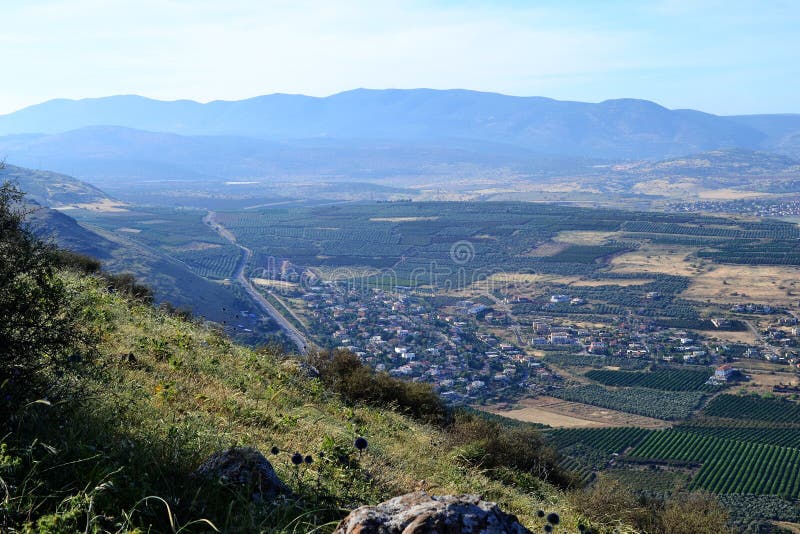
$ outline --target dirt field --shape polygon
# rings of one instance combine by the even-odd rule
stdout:
[[[662,245],[644,244],[638,250],[616,256],[611,261],[611,271],[621,273],[658,273],[682,276],[696,276],[699,270],[691,264],[697,265],[701,261],[688,256],[696,250],[672,245]]]
[[[668,422],[663,421],[574,402],[544,396],[530,399],[523,399],[518,403],[523,407],[512,410],[501,410],[496,407],[490,407],[486,411],[522,421],[546,424],[555,427],[573,428],[588,427],[634,426],[649,428],[663,428],[669,426]]]
[[[171,247],[172,250],[179,251],[196,251],[216,249],[222,247],[222,245],[217,243],[213,243],[193,241],[184,245],[176,247]]]
[[[757,344],[758,340],[754,334],[749,330],[741,331],[728,331],[710,330],[708,331],[697,331],[702,335],[709,338],[717,338],[724,341],[739,343]]]
[[[691,285],[681,296],[698,300],[710,299],[715,302],[730,303],[760,303],[780,306],[795,305],[800,297],[800,268],[787,266],[714,265],[707,271],[694,276]]]
[[[252,278],[251,281],[259,286],[275,288],[285,290],[289,290],[297,288],[297,284],[285,281],[268,279],[260,278]]]
[[[104,199],[104,200],[92,203],[80,203],[60,206],[56,209],[60,210],[66,210],[79,209],[109,213],[128,212],[127,204],[109,199]]]
[[[611,239],[619,236],[619,232],[589,231],[561,231],[553,239],[553,241],[578,245],[596,245],[605,243]]]

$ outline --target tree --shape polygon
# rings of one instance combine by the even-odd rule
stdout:
[[[40,240],[25,226],[25,216],[31,212],[25,209],[23,202],[24,194],[14,185],[6,181],[0,188],[0,410],[5,417],[26,402],[51,392],[58,376],[71,364],[82,359],[91,343],[91,337],[80,319],[79,313],[71,308],[71,300],[64,283],[57,273],[55,247]]]

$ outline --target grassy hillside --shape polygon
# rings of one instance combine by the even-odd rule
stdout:
[[[540,521],[534,516],[537,509],[557,510],[569,524],[579,520],[557,489],[539,482],[521,491],[457,460],[458,452],[445,432],[388,409],[345,404],[318,380],[304,377],[298,365],[278,352],[255,352],[231,343],[213,327],[185,321],[105,290],[99,279],[66,274],[62,278],[71,291],[82,296],[82,308],[101,338],[95,360],[76,377],[75,393],[58,404],[31,403],[19,413],[20,433],[12,438],[16,445],[4,445],[5,481],[20,481],[9,497],[8,517],[57,508],[58,514],[38,521],[68,524],[72,516],[81,527],[91,505],[99,515],[94,524],[122,529],[150,524],[165,529],[168,511],[161,502],[137,503],[140,498],[155,494],[168,500],[179,523],[210,516],[223,531],[269,529],[301,532],[339,518],[347,508],[424,487],[436,493],[479,493],[500,503],[534,529]],[[187,475],[214,451],[232,445],[249,445],[266,452],[275,445],[282,451],[310,454],[319,461],[297,474],[283,453],[270,458],[281,477],[310,502],[276,512],[261,511],[243,500],[233,502],[230,511],[211,503],[194,509],[179,498],[189,492]],[[356,436],[364,436],[370,441],[367,453],[348,468],[329,468],[318,460],[320,451],[347,451]],[[45,483],[45,487],[27,487],[23,478]],[[58,480],[49,479],[54,470]]]

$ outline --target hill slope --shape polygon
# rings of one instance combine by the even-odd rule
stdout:
[[[722,117],[691,110],[669,110],[652,102],[632,99],[610,100],[596,104],[555,100],[539,97],[517,97],[463,90],[373,90],[359,89],[321,98],[298,95],[273,94],[236,102],[218,101],[205,104],[189,101],[163,102],[136,96],[119,96],[75,101],[54,100],[0,117],[0,134],[41,133],[58,133],[90,126],[109,125],[190,135],[227,135],[282,139],[312,138],[422,140],[439,139],[469,139],[511,144],[544,153],[575,155],[587,157],[641,159],[666,157],[732,146],[755,147],[765,139],[765,134],[749,126]]]
[[[67,175],[41,170],[37,170],[9,165],[0,166],[0,183],[7,181],[17,182],[21,190],[25,191],[28,199],[47,207],[56,208],[81,204],[110,204],[114,202],[108,195],[99,189],[87,183]],[[0,153],[4,152],[0,148]]]
[[[195,136],[153,132],[108,126],[97,126],[51,135],[0,136],[0,152],[19,165],[41,165],[75,174],[109,188],[148,180],[209,182],[215,180],[264,178],[273,181],[291,178],[339,180],[379,179],[448,174],[454,166],[475,170],[508,169],[514,172],[542,175],[570,172],[587,172],[591,161],[582,158],[547,156],[513,145],[465,140],[428,141],[386,141],[317,139],[278,142],[254,138],[227,136]]]
[[[92,522],[150,526],[158,533],[169,526],[164,505],[135,504],[140,497],[153,494],[165,497],[178,526],[199,518],[210,518],[223,532],[304,532],[316,527],[326,530],[351,507],[424,487],[436,493],[480,493],[518,515],[533,529],[545,522],[534,515],[538,507],[560,512],[565,523],[574,525],[578,519],[562,493],[539,481],[534,493],[523,492],[486,475],[486,471],[456,462],[450,439],[442,429],[422,423],[387,408],[348,404],[306,375],[303,367],[279,352],[254,352],[231,343],[212,326],[188,322],[107,292],[96,279],[67,274],[63,278],[89,312],[87,325],[103,334],[94,360],[74,385],[90,403],[31,406],[19,435],[30,436],[32,432],[55,448],[31,452],[31,460],[41,462],[44,473],[32,475],[49,481],[51,476],[65,485],[53,490],[56,500],[75,494],[56,516],[64,531],[96,499]],[[202,487],[188,475],[211,453],[232,445],[251,446],[268,454],[273,446],[282,451],[269,457],[280,477],[305,501],[265,507],[224,491],[218,497],[208,487],[190,503],[180,497]],[[313,463],[296,470],[288,459],[293,451],[312,455]],[[16,499],[17,492],[30,491],[28,497],[37,502],[36,489],[15,488],[10,513],[28,501]],[[365,454],[357,454],[351,445],[356,436],[366,436],[370,445]],[[115,505],[128,510],[130,520],[108,515]],[[13,483],[24,463],[3,473]],[[60,432],[54,418],[70,424],[70,433]],[[3,450],[9,459],[25,453],[13,447]],[[51,466],[66,466],[46,477]],[[349,456],[345,466],[339,462],[343,455]],[[208,531],[195,526],[189,532]]]

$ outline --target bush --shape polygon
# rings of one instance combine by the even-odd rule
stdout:
[[[4,420],[12,411],[33,399],[53,392],[53,377],[62,375],[66,369],[84,360],[91,352],[93,337],[81,322],[82,311],[74,308],[64,284],[56,274],[55,248],[36,238],[23,224],[27,213],[22,207],[23,194],[9,182],[0,187],[0,318],[0,387],[3,391],[0,406]]]
[[[508,468],[530,474],[562,487],[567,487],[576,483],[575,478],[558,466],[559,456],[555,449],[546,444],[543,435],[533,426],[505,425],[499,421],[483,417],[478,414],[461,410],[455,410],[453,421],[447,428],[452,444],[458,448],[458,458],[468,464],[494,470]]]
[[[312,364],[320,371],[320,378],[325,385],[351,403],[361,402],[371,405],[394,407],[415,418],[428,423],[443,424],[447,422],[449,415],[446,405],[429,384],[402,381],[391,377],[387,374],[376,372],[364,365],[357,356],[347,351],[339,350],[329,354],[321,353],[312,359]]]

